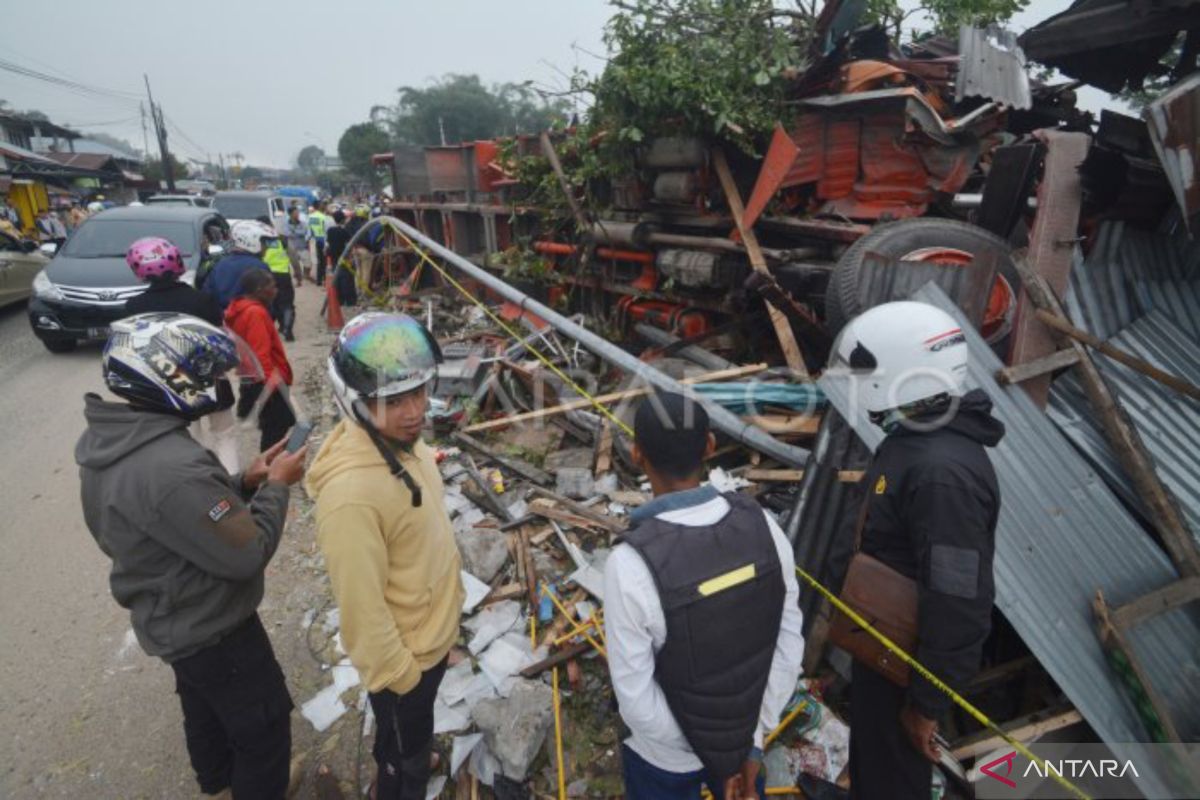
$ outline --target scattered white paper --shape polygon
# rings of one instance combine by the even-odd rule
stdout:
[[[602,602],[604,598],[604,572],[591,564],[586,564],[570,575],[568,580],[572,581]]]
[[[461,703],[453,707],[448,705],[439,698],[434,701],[434,733],[438,734],[461,731],[468,727],[470,720],[469,712],[465,704]]]
[[[517,602],[509,600],[490,605],[478,614],[464,622],[464,626],[473,631],[474,635],[469,645],[469,649],[472,655],[479,655],[490,643],[511,630],[523,619],[520,606]]]
[[[454,666],[447,669],[438,690],[438,697],[449,705],[454,705],[460,702],[465,698],[467,689],[474,677],[474,673],[470,659],[465,659]]]
[[[729,475],[723,468],[718,467],[711,470],[708,475],[708,482],[721,493],[734,492],[750,486],[751,482],[743,478]]]
[[[332,682],[301,706],[301,714],[307,718],[318,732],[323,732],[347,711],[347,706],[341,701],[341,695],[349,689],[361,683],[360,674],[347,658],[330,668]]]
[[[493,786],[496,774],[501,771],[501,765],[499,761],[487,746],[486,742],[480,742],[472,749],[469,761],[469,772],[481,782],[489,787]]]
[[[340,608],[334,606],[326,614],[323,624],[323,629],[327,632],[332,633],[340,628]]]
[[[437,776],[431,778],[427,784],[426,800],[436,800],[442,791],[447,781],[447,776]]]
[[[501,697],[507,697],[517,681],[516,675],[521,669],[546,657],[546,648],[532,649],[529,641],[523,634],[509,633],[494,642],[480,658],[479,663],[481,671]]]
[[[477,733],[453,738],[450,768],[450,775],[457,775],[460,768],[483,738],[483,734]]]
[[[346,712],[347,708],[340,698],[341,693],[335,683],[323,689],[302,705],[301,712],[304,717],[309,720],[317,732],[324,732],[339,718]]]
[[[462,569],[461,576],[465,591],[465,597],[462,609],[463,614],[471,614],[478,605],[488,594],[491,590],[490,586],[468,572]]]

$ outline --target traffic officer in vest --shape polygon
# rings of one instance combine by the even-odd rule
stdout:
[[[990,630],[994,596],[993,559],[1000,495],[996,475],[986,452],[1004,437],[1004,424],[991,416],[992,402],[982,390],[965,391],[969,347],[956,319],[927,303],[890,302],[870,309],[848,323],[835,342],[830,373],[847,375],[854,398],[868,410],[872,422],[887,432],[864,479],[868,493],[859,549],[918,584],[916,660],[958,691],[978,672],[983,644]],[[938,721],[950,707],[950,698],[915,673],[905,689],[864,664],[855,660],[852,673],[850,766],[852,799],[928,800],[934,763],[939,760]]]
[[[605,570],[605,627],[611,676],[621,715],[631,733],[621,748],[626,800],[694,800],[704,783],[717,798],[757,797],[762,785],[760,764],[765,735],[776,726],[800,676],[804,645],[792,548],[778,524],[751,498],[737,494],[722,495],[710,485],[700,486],[704,461],[716,447],[705,411],[693,398],[660,392],[645,399],[635,414],[634,462],[648,476],[655,498],[630,514],[630,529],[612,553]]]
[[[278,325],[280,332],[287,342],[295,341],[293,330],[295,315],[295,294],[291,274],[291,261],[285,246],[279,236],[264,241],[264,251],[262,257],[274,277],[278,291],[272,306],[272,316]],[[261,221],[266,220],[266,216],[258,218]]]
[[[319,200],[314,205],[308,216],[308,228],[315,247],[316,269],[316,283],[319,287],[323,287],[325,279],[326,264],[325,259],[326,230],[329,220],[323,211],[324,202]]]

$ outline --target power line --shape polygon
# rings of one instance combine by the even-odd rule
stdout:
[[[71,79],[54,76],[4,59],[0,59],[0,69],[18,75],[47,83],[77,94],[105,96],[131,103],[136,102],[139,96],[127,92],[90,85]]]

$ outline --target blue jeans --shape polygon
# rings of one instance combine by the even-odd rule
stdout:
[[[706,769],[684,773],[676,773],[661,769],[648,762],[625,744],[621,744],[622,768],[625,790],[625,800],[699,800],[702,785],[708,787],[716,800],[723,800],[724,784],[716,784],[708,779]],[[765,776],[761,770],[755,784],[759,797],[765,797]]]

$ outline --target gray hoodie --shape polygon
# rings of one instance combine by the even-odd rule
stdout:
[[[111,403],[91,393],[85,397],[87,428],[76,446],[85,521],[103,552],[113,560],[109,583],[116,601],[131,612],[131,624],[144,651],[170,662],[187,656],[219,640],[256,611],[264,593],[264,570],[279,543],[286,516],[289,492],[282,484],[264,483],[251,498],[243,497],[241,475],[229,476],[214,455],[190,438],[187,420],[171,415],[135,410],[123,403]]]

